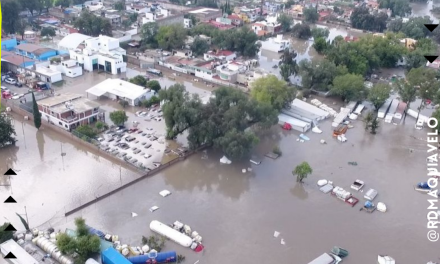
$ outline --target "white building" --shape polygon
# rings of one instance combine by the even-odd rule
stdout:
[[[156,20],[165,18],[169,16],[171,14],[169,10],[161,8],[157,8],[154,12],[147,12],[145,13],[145,17],[142,18],[142,23],[144,24],[152,22],[156,22]]]
[[[91,37],[78,33],[74,33],[63,38],[58,44],[60,49],[69,50],[70,58],[78,62],[78,63],[84,70],[91,71],[99,69],[114,74],[125,73],[127,64],[124,61],[124,56],[126,55],[126,51],[119,46],[119,40],[108,36]]]
[[[84,73],[82,69],[75,60],[64,60],[66,61],[62,61],[58,64],[53,64],[49,66],[50,69],[58,71],[62,73],[66,76],[72,78],[80,76]]]
[[[192,26],[192,22],[191,19],[185,18],[184,19],[184,24],[183,22],[184,28],[192,28],[193,24]]]
[[[104,8],[104,6],[102,2],[100,1],[88,1],[84,2],[84,7],[90,11],[92,12],[100,10]]]
[[[37,67],[35,71],[43,76],[40,77],[41,81],[51,83],[55,83],[63,80],[62,77],[62,73],[59,71],[55,69],[52,69],[48,67]]]
[[[155,93],[154,91],[145,88],[134,84],[129,82],[118,79],[107,79],[85,91],[88,93],[86,94],[91,94],[97,97],[105,96],[114,100],[124,100],[128,102],[130,106],[135,106],[141,101],[150,99]]]
[[[278,37],[272,38],[270,38],[266,41],[261,42],[262,45],[261,48],[267,50],[275,52],[281,52],[285,50],[286,48],[290,48],[290,40],[286,39],[283,39],[283,35],[281,34],[280,34],[276,36]]]
[[[13,259],[9,259],[12,263],[23,264],[38,264],[39,262],[34,258],[23,248],[17,243],[14,240],[10,239],[10,240],[3,242],[5,243],[0,244],[0,249],[3,256],[5,256],[10,253],[11,253],[17,258]],[[9,263],[6,259],[1,263]],[[0,258],[3,259],[3,257]]]
[[[150,12],[151,8],[147,6],[145,6],[138,4],[131,3],[126,5],[126,10],[129,11],[134,12],[139,14],[144,13]]]

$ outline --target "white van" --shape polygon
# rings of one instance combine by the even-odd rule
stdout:
[[[416,123],[415,125],[415,129],[416,129],[420,130],[424,128],[424,123],[425,123],[423,118],[419,118]]]

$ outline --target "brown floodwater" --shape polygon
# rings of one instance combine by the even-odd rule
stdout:
[[[336,246],[346,248],[351,254],[344,262],[350,264],[364,264],[375,263],[378,254],[390,254],[399,263],[425,263],[439,258],[438,244],[428,242],[426,238],[427,196],[414,191],[413,184],[425,180],[426,132],[413,129],[414,120],[409,116],[405,125],[381,124],[378,134],[374,136],[364,131],[362,121],[355,121],[355,127],[347,133],[348,143],[337,143],[331,136],[330,120],[321,125],[323,135],[308,133],[310,141],[302,143],[296,141],[298,133],[284,131],[276,127],[260,135],[262,141],[253,153],[253,158],[263,160],[261,165],[252,165],[247,161],[224,165],[219,163],[222,154],[212,150],[207,151],[208,159],[202,159],[202,152],[158,174],[122,191],[67,218],[62,217],[66,204],[77,203],[120,183],[120,166],[98,155],[93,150],[78,146],[50,130],[38,131],[31,124],[15,121],[19,141],[16,147],[0,151],[2,170],[11,165],[19,173],[11,179],[12,187],[1,187],[0,191],[2,198],[11,194],[20,203],[16,205],[0,205],[2,216],[21,228],[15,212],[23,213],[26,205],[31,226],[63,228],[72,226],[74,217],[83,216],[91,226],[120,236],[124,244],[140,245],[142,235],[150,235],[149,222],[155,220],[169,223],[179,220],[189,225],[203,236],[206,249],[203,253],[195,253],[170,241],[165,248],[186,255],[188,263],[237,263],[305,263]],[[331,196],[319,192],[316,181],[323,178],[334,181],[336,185],[346,188],[356,179],[364,179],[367,188],[376,188],[379,192],[378,200],[387,204],[389,212],[368,214],[359,211],[359,204],[353,208]],[[303,185],[297,184],[291,170],[302,161],[308,161],[314,170]],[[262,156],[278,144],[283,152],[283,156],[275,161]],[[122,166],[122,182],[135,178],[136,173]],[[163,199],[157,192],[169,189],[174,194]],[[272,234],[276,229],[287,244],[283,245]],[[161,208],[152,214],[147,209],[155,204]],[[252,172],[242,174],[241,169],[252,167]],[[66,155],[63,160],[60,154],[62,145]],[[356,193],[361,204],[364,200],[361,193]],[[348,161],[356,161],[358,166],[347,165]],[[319,139],[325,139],[329,144],[321,145]],[[137,213],[139,217],[131,218],[131,212]]]

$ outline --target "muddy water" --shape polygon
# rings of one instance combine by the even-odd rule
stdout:
[[[252,165],[247,161],[225,165],[218,163],[222,154],[208,150],[208,159],[202,159],[201,152],[161,173],[100,202],[67,219],[54,219],[51,224],[62,227],[71,225],[74,217],[81,215],[94,227],[119,235],[125,244],[139,245],[142,235],[151,235],[148,225],[150,221],[157,220],[168,223],[178,220],[188,224],[202,235],[207,250],[199,255],[172,242],[167,243],[166,250],[176,250],[187,257],[188,264],[198,260],[202,263],[260,263],[306,263],[336,245],[347,248],[351,255],[343,262],[349,264],[365,264],[376,263],[377,254],[388,254],[394,257],[398,263],[422,263],[439,258],[438,245],[427,241],[426,231],[427,196],[413,191],[413,184],[424,180],[426,143],[416,138],[424,138],[427,132],[413,130],[414,120],[408,117],[406,126],[396,126],[382,123],[378,134],[374,136],[365,132],[360,121],[347,134],[349,143],[341,144],[332,139],[329,120],[321,125],[324,134],[307,134],[312,140],[303,144],[296,141],[298,133],[283,131],[277,128],[262,134],[262,142],[255,151],[253,159],[262,159],[262,165]],[[353,208],[332,196],[321,193],[315,184],[322,177],[334,181],[336,185],[346,188],[356,179],[364,179],[367,188],[376,188],[379,192],[378,200],[387,204],[389,211],[385,213],[376,212],[372,214],[359,212],[360,204]],[[308,160],[314,171],[303,185],[296,184],[291,172],[295,165]],[[270,160],[262,156],[275,145],[280,145],[284,155],[277,160]],[[286,242],[285,246],[272,236],[275,230],[281,232],[281,236]],[[173,194],[165,199],[157,194],[164,189],[170,190]],[[152,214],[147,209],[155,204],[161,208]],[[252,172],[242,174],[241,169],[252,167]],[[360,203],[364,202],[363,193],[356,193]],[[356,161],[358,166],[347,165],[348,161]],[[329,144],[321,145],[319,139],[325,139]],[[131,218],[131,212],[137,213],[139,217]]]
[[[431,12],[434,6],[435,7],[439,6],[439,3],[437,2],[434,3],[433,1],[428,1],[425,3],[412,3],[410,4],[412,9],[412,15],[410,15],[414,17],[421,16],[429,16],[433,22],[434,23],[439,23],[439,21]]]

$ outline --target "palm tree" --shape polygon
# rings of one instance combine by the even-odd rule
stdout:
[[[297,175],[297,182],[303,183],[303,179],[307,178],[307,176],[313,172],[312,168],[310,166],[307,162],[302,162],[302,163],[295,167],[295,168],[292,172],[293,175]]]

